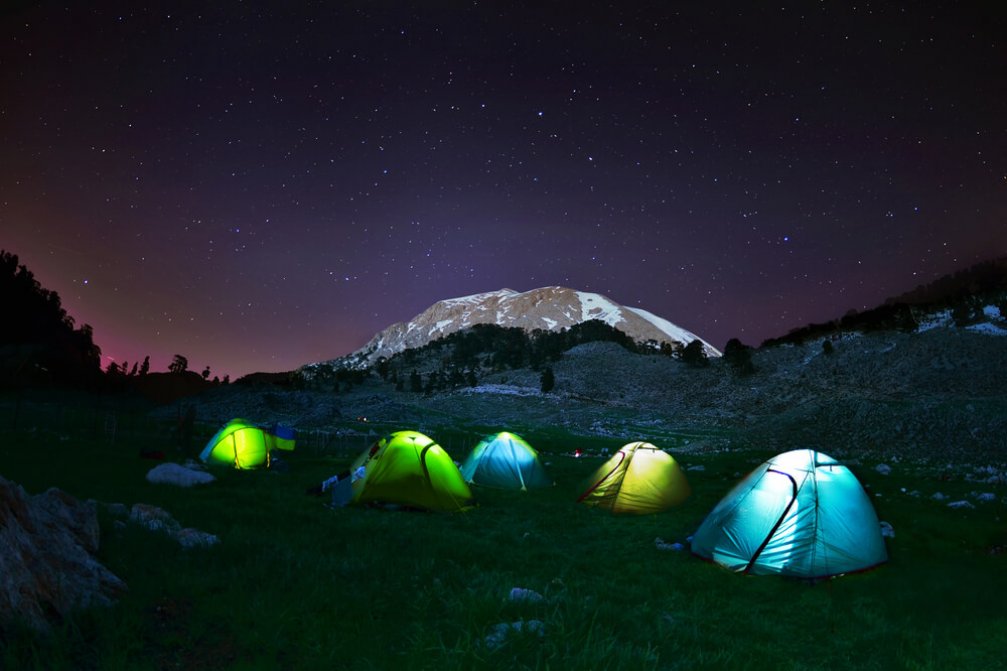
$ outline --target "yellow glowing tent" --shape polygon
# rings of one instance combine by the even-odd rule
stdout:
[[[586,490],[577,500],[582,503],[608,509],[617,514],[649,514],[663,511],[682,502],[692,493],[683,471],[672,456],[649,443],[640,441],[625,445],[594,473]]]

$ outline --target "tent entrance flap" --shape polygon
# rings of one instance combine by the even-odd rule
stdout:
[[[617,472],[625,459],[626,455],[622,450],[618,454],[619,459],[611,469],[604,476],[599,479],[584,492],[576,501],[581,502],[593,493],[615,473]]]
[[[797,499],[798,489],[796,481],[790,474],[771,468],[766,471],[767,474],[773,473],[784,477],[789,480],[791,487],[791,495],[789,500],[777,520],[754,553],[748,564],[744,570],[746,573],[750,571],[757,561],[759,557],[773,538],[786,518]]]

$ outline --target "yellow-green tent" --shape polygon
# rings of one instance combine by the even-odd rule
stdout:
[[[226,464],[238,469],[252,469],[264,466],[268,468],[270,464],[270,450],[275,449],[293,450],[295,444],[293,430],[286,427],[278,426],[268,430],[242,419],[233,419],[212,437],[200,455],[200,459],[205,463],[222,465]]]
[[[428,436],[415,431],[399,431],[384,437],[357,458],[351,466],[353,496],[350,503],[380,503],[395,504],[438,511],[456,511],[469,507],[472,503],[471,490],[447,452]]]
[[[672,456],[649,443],[640,441],[625,445],[593,474],[586,490],[579,498],[579,502],[608,509],[617,514],[647,514],[660,512],[682,502],[692,493],[683,471]]]

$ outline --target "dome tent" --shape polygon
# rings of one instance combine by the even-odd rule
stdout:
[[[382,438],[355,460],[350,469],[353,493],[350,503],[358,504],[371,503],[395,504],[438,511],[457,511],[469,507],[473,501],[471,491],[448,453],[427,435],[414,431],[399,431]]]
[[[755,574],[772,574],[817,579],[870,568],[887,560],[887,554],[876,514],[866,493],[852,472],[832,458],[815,450],[805,449],[783,453],[762,464],[730,491],[711,512],[694,535],[691,552],[734,571]]]
[[[537,453],[521,436],[508,432],[502,432],[484,437],[472,451],[461,468],[462,475],[468,483],[491,487],[525,490],[530,488],[547,487],[552,483],[540,461]]]
[[[251,469],[270,465],[270,451],[274,449],[293,450],[295,445],[293,429],[278,425],[268,430],[243,419],[232,419],[212,437],[200,454],[200,458],[204,463],[233,465],[237,469]]]
[[[649,443],[638,441],[624,446],[594,473],[585,492],[578,498],[578,502],[609,509],[614,513],[645,514],[657,513],[683,502],[691,493],[685,474],[672,456]]]

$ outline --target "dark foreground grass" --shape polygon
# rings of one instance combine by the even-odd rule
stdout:
[[[347,465],[349,455],[292,453],[288,472],[223,472],[216,483],[189,491],[145,483],[144,473],[155,464],[136,455],[159,444],[72,438],[38,431],[0,435],[0,474],[24,485],[31,494],[56,485],[81,498],[162,505],[181,522],[219,535],[220,546],[185,551],[166,538],[132,527],[119,531],[103,512],[101,560],[128,583],[129,591],[115,607],[80,612],[45,637],[20,628],[3,635],[0,667],[7,669],[825,669],[1000,669],[1007,644],[1005,555],[990,550],[1007,543],[1003,503],[979,504],[975,510],[958,510],[901,492],[963,494],[976,486],[958,479],[940,481],[928,473],[877,474],[866,464],[853,468],[874,494],[879,516],[894,525],[898,537],[888,542],[892,561],[878,569],[812,585],[785,579],[736,575],[684,553],[656,549],[655,538],[682,542],[741,475],[772,454],[681,455],[681,462],[706,469],[688,471],[695,495],[676,511],[650,517],[615,517],[574,504],[580,483],[602,460],[564,457],[574,447],[616,449],[620,441],[572,439],[548,432],[528,436],[543,453],[557,486],[528,494],[477,489],[479,507],[461,515],[363,509],[331,509],[304,490]],[[496,624],[532,620],[543,622],[542,635],[523,631],[495,650],[484,643]],[[542,603],[516,603],[506,597],[515,586],[544,594]],[[462,444],[465,436],[434,436],[445,443]]]

